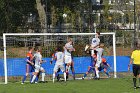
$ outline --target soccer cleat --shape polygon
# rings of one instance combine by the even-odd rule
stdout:
[[[39,82],[34,82],[37,84]]]
[[[82,77],[82,80],[84,80],[84,77]]]
[[[135,91],[137,88],[138,87],[134,87]]]

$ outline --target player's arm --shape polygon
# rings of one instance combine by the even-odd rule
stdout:
[[[50,61],[50,64],[52,64],[53,60],[57,60],[56,59],[55,53],[51,55],[53,56],[52,57]]]
[[[26,58],[26,62],[27,62],[32,65],[34,65],[34,63],[28,59],[30,59],[30,57],[28,55]]]
[[[133,58],[131,58],[129,63],[128,66],[128,72],[130,70],[130,66],[133,62]]]

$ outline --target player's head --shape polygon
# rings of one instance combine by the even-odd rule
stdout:
[[[36,47],[33,49],[37,52],[39,52],[39,48],[37,47]]]
[[[100,36],[100,32],[96,32],[96,37],[99,37]]]
[[[68,41],[71,45],[73,43],[72,39],[70,37],[67,39],[67,43]]]
[[[140,43],[138,42],[135,43],[136,49],[140,50]]]
[[[57,47],[56,51],[61,52],[63,50],[62,47]]]
[[[30,51],[33,51],[33,47],[29,46],[31,47],[28,47],[29,52]]]

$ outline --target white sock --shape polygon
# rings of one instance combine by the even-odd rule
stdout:
[[[71,67],[72,66],[68,66],[67,70],[68,68],[68,73],[69,71]]]
[[[64,71],[64,78],[66,82],[66,73]]]
[[[99,71],[97,69],[96,74],[97,78],[99,78]]]
[[[53,82],[54,84],[55,74],[55,73],[53,73]]]
[[[43,71],[42,76],[42,81],[44,81],[45,77],[45,73]]]
[[[31,82],[32,84],[36,78],[36,75],[34,75]]]

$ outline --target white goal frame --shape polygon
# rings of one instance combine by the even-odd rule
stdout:
[[[7,64],[6,49],[6,36],[36,36],[34,35],[39,36],[40,35],[41,36],[56,35],[68,35],[66,36],[70,35],[74,35],[72,36],[77,35],[94,35],[97,33],[3,33],[3,39],[4,53],[4,69],[5,79],[5,83],[3,84],[7,84],[8,82],[7,76],[8,78],[7,73]],[[116,36],[115,32],[111,32],[107,33],[99,33],[102,35],[113,35],[113,49],[114,63],[114,78],[117,78],[117,74],[116,71],[117,73],[116,64]]]

